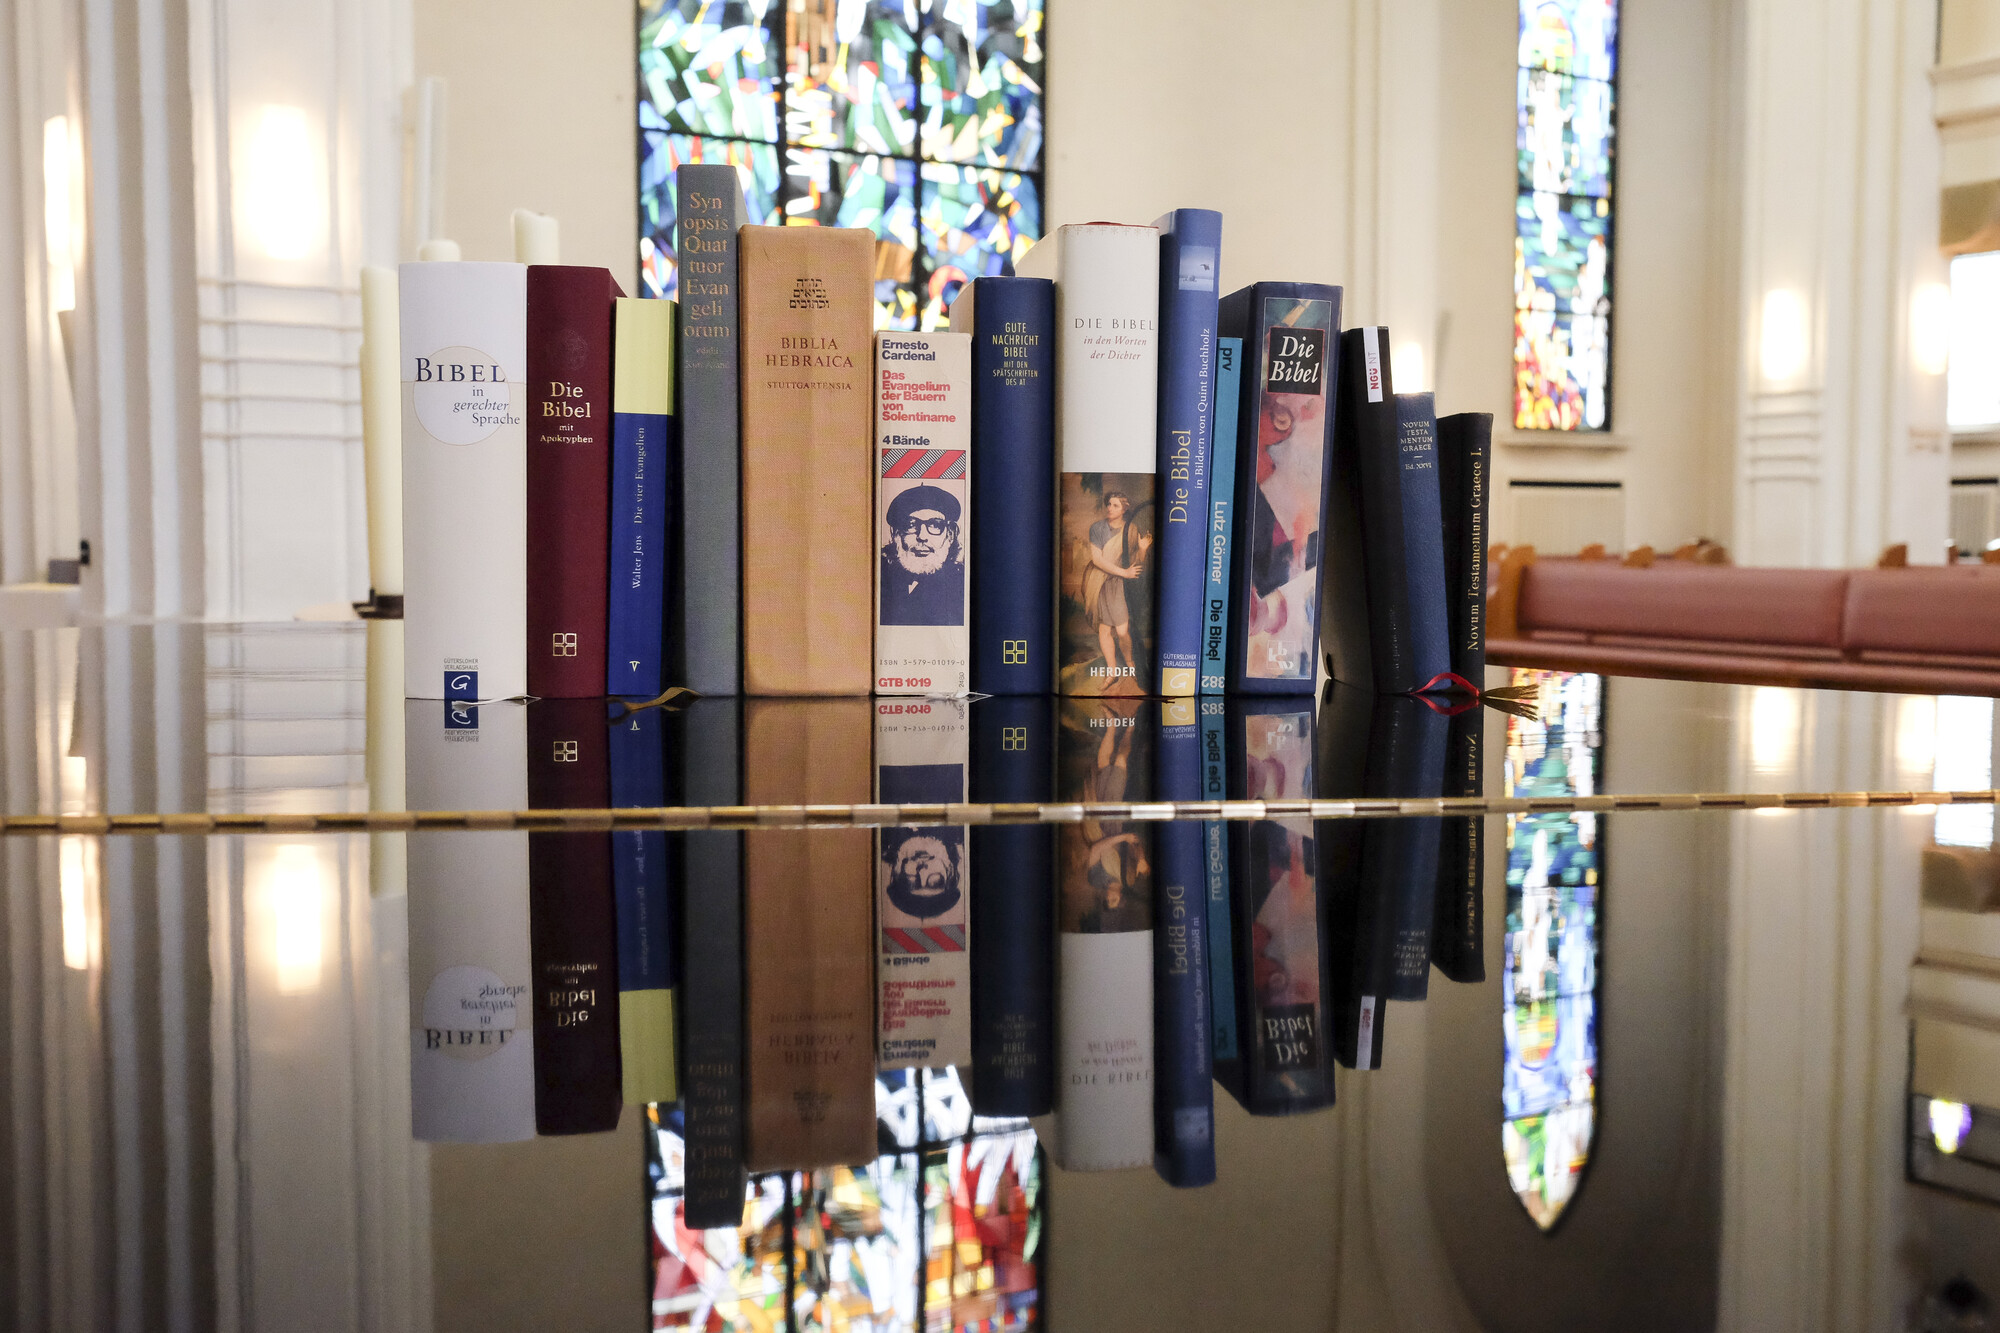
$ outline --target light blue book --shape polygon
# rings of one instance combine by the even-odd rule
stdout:
[[[1223,694],[1227,677],[1227,636],[1230,570],[1242,356],[1241,338],[1218,338],[1214,431],[1210,457],[1211,469],[1209,491],[1210,512],[1199,689],[1200,694]]]

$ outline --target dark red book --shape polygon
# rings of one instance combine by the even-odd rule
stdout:
[[[612,323],[615,298],[622,294],[607,269],[536,264],[527,269],[526,304],[528,398],[527,487],[527,574],[528,692],[541,698],[599,698],[605,694],[608,599],[609,483],[612,440]],[[466,570],[465,578],[478,579],[480,571]]]
[[[619,1028],[616,915],[610,831],[529,833],[529,904],[537,1133],[545,1136],[615,1129],[622,1101],[622,1069]],[[611,803],[606,707],[600,700],[541,699],[528,706],[528,796],[535,809],[605,808]]]

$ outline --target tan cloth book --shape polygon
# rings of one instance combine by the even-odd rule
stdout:
[[[868,829],[759,830],[745,838],[748,1119],[747,1166],[752,1173],[866,1162],[875,1156],[872,917],[874,841]],[[749,700],[745,709],[745,800],[757,804],[866,803],[871,793],[873,716],[869,700],[859,699]]]
[[[743,675],[747,695],[867,695],[873,683],[874,496],[871,439],[873,234],[865,230],[747,226],[739,232],[742,425]]]

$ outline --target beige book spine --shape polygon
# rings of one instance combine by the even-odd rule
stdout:
[[[872,924],[873,840],[868,829],[761,831],[745,839],[748,1097],[747,1165],[751,1173],[868,1162],[875,1156]],[[868,699],[750,700],[745,717],[745,800],[758,804],[866,803],[871,792],[873,715]]]
[[[865,230],[747,226],[739,232],[742,429],[743,675],[747,695],[867,695],[873,680],[873,473],[871,453],[873,235]]]

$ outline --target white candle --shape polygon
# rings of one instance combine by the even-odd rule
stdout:
[[[515,209],[512,215],[513,236],[516,262],[526,264],[559,264],[559,228],[556,218],[524,209]]]
[[[376,598],[403,593],[402,483],[401,468],[401,375],[399,358],[398,281],[395,269],[370,265],[361,269],[362,337],[360,368],[370,583]]]
[[[423,262],[459,262],[462,257],[458,243],[448,239],[434,239],[423,242],[419,248],[418,259]]]

